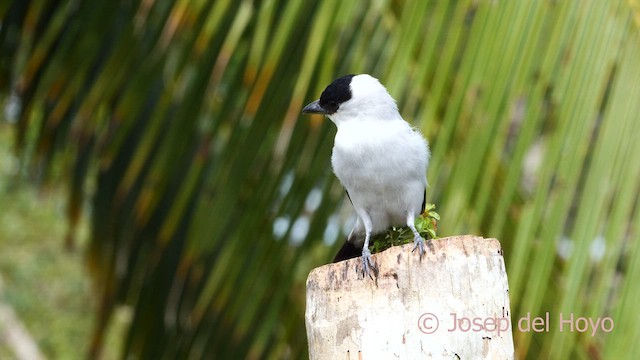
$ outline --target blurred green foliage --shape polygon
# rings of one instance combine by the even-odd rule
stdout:
[[[307,354],[304,330],[304,281],[310,269],[327,262],[343,239],[339,209],[345,195],[328,169],[334,128],[320,117],[300,119],[299,110],[334,78],[347,73],[369,72],[382,80],[397,101],[404,117],[421,129],[433,147],[427,198],[442,213],[439,235],[470,233],[501,239],[508,268],[513,320],[529,313],[572,313],[582,316],[612,316],[616,332],[591,334],[572,332],[533,333],[514,331],[518,358],[623,358],[631,356],[640,327],[636,319],[640,290],[633,275],[640,273],[639,208],[640,143],[635,138],[640,130],[640,44],[637,0],[420,1],[188,0],[156,1],[25,0],[0,3],[0,92],[15,127],[15,150],[26,178],[44,186],[54,178],[66,186],[68,229],[64,236],[68,248],[74,246],[82,213],[90,222],[87,260],[100,301],[87,356],[97,358],[114,315],[123,309],[131,315],[121,349],[123,358],[304,358]]]
[[[61,244],[65,228],[64,199],[54,188],[44,193],[19,179],[15,173],[17,163],[11,153],[10,145],[12,132],[8,124],[0,122],[0,278],[1,283],[0,300],[12,306],[39,345],[42,352],[52,358],[63,359],[80,359],[86,351],[91,330],[94,299],[90,295],[90,284],[83,268],[82,252],[67,252]],[[8,359],[14,358],[8,349],[0,353],[0,358]],[[85,343],[78,343],[74,340],[84,339]]]

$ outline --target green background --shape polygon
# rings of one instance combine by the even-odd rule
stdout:
[[[381,79],[398,103],[403,116],[424,133],[432,148],[427,201],[437,205],[439,236],[469,233],[500,239],[505,251],[513,317],[550,313],[615,319],[612,333],[514,332],[517,358],[632,358],[640,332],[637,277],[640,272],[640,140],[640,4],[635,0],[306,1],[157,0],[89,1],[0,1],[0,99],[4,108],[0,128],[0,272],[3,284],[0,300],[14,309],[46,356],[53,358],[266,358],[306,358],[307,347],[304,326],[304,282],[310,269],[328,262],[343,240],[342,224],[350,209],[329,167],[334,125],[319,117],[302,117],[299,110],[337,76],[367,72]],[[12,350],[0,336],[0,357],[12,357]]]

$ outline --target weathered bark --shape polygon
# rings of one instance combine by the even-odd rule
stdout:
[[[391,358],[410,359],[426,358],[467,359],[510,359],[514,356],[507,277],[500,243],[496,240],[467,235],[433,240],[421,261],[412,244],[394,247],[372,257],[379,271],[374,280],[362,277],[361,260],[357,258],[316,268],[310,274],[307,281],[306,327],[311,359],[387,359]]]

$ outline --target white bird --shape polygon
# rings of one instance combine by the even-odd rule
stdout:
[[[414,222],[424,209],[427,183],[426,174],[430,155],[427,141],[418,131],[410,126],[400,115],[395,101],[378,79],[366,74],[343,76],[333,81],[323,92],[320,98],[304,107],[303,113],[325,114],[337,127],[332,156],[333,171],[346,190],[358,217],[356,223],[347,240],[336,256],[334,262],[362,255],[363,273],[370,275],[370,268],[375,269],[369,248],[371,236],[385,231],[391,226],[406,225],[414,232],[414,251],[418,248],[421,258],[424,253],[424,240],[417,231]]]

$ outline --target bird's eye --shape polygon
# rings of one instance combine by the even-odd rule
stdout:
[[[339,106],[337,102],[335,101],[331,101],[328,103],[328,107],[331,112],[336,112]]]

